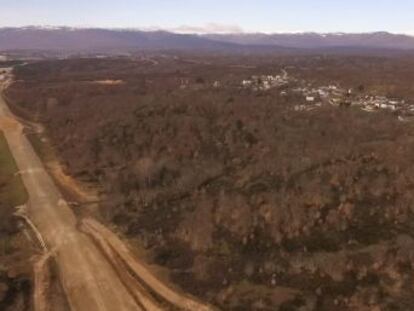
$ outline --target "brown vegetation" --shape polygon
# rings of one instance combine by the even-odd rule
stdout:
[[[188,62],[181,57],[159,57],[159,66],[132,59],[106,60],[73,60],[44,62],[19,68],[16,73],[17,82],[7,91],[11,104],[26,111],[43,123],[68,173],[80,180],[96,183],[104,187],[105,202],[101,207],[101,214],[131,238],[136,238],[153,253],[153,262],[170,268],[172,279],[186,290],[227,310],[407,310],[413,308],[414,250],[413,229],[414,146],[413,125],[401,122],[385,111],[371,114],[351,108],[322,107],[310,112],[295,112],[292,108],[299,98],[279,95],[279,90],[252,92],[236,87],[241,80],[252,74],[278,73],[284,67],[294,74],[317,83],[338,83],[373,90],[412,100],[414,95],[406,77],[414,76],[414,64],[403,58],[291,57],[249,60],[245,59],[212,58]],[[108,79],[125,81],[114,85],[90,85],[82,82]],[[214,81],[221,81],[221,88],[212,87]],[[237,61],[251,66],[235,67]]]
[[[8,148],[7,143],[2,133],[0,131],[0,310],[19,311],[30,310],[31,275],[29,259],[31,254],[34,250],[30,245],[25,237],[19,229],[17,219],[13,215],[15,206],[25,203],[26,195],[24,187],[19,177],[14,175],[17,172],[15,164]]]

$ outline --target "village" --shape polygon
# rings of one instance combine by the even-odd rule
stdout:
[[[292,77],[284,69],[281,75],[268,75],[254,76],[241,82],[241,88],[256,91],[267,91],[272,89],[279,88],[281,96],[295,95],[304,101],[298,105],[297,103],[292,107],[296,111],[309,111],[317,109],[325,105],[330,105],[338,107],[357,107],[367,112],[375,112],[383,110],[392,112],[397,116],[400,121],[408,121],[414,119],[414,103],[409,103],[403,99],[391,98],[379,95],[369,94],[351,89],[346,89],[334,84],[323,86],[313,86],[312,83]]]
[[[249,88],[255,91],[266,91],[275,88],[284,86],[288,84],[292,81],[289,77],[287,71],[283,70],[281,75],[277,75],[273,76],[273,75],[252,76],[251,79],[243,80],[242,85],[243,88]]]
[[[249,90],[255,92],[259,92],[278,91],[279,95],[284,97],[293,96],[297,99],[292,107],[294,111],[311,111],[327,105],[344,108],[355,107],[370,113],[381,111],[386,111],[391,112],[398,117],[399,120],[404,122],[414,120],[414,104],[403,99],[395,98],[389,98],[382,95],[365,93],[363,90],[357,90],[344,88],[334,83],[327,85],[317,86],[305,80],[290,75],[284,68],[279,74],[271,75],[273,74],[253,75],[234,84],[216,80],[211,83],[200,82],[196,80],[195,83],[191,83],[191,79],[187,78],[179,80],[181,90],[188,89],[197,90],[209,88],[219,89],[225,87],[237,88],[243,90]]]

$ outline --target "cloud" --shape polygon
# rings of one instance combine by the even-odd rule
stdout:
[[[236,25],[232,25],[213,23],[209,23],[203,26],[192,26],[184,25],[170,29],[168,30],[176,33],[189,34],[208,34],[215,33],[213,34],[235,33],[243,33],[244,31],[240,26]]]

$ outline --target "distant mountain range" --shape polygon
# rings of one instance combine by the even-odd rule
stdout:
[[[0,50],[53,50],[76,51],[93,51],[140,49],[217,49],[230,48],[236,44],[217,41],[193,35],[187,35],[177,34],[161,31],[148,32],[144,31],[130,30],[90,29],[67,28],[65,27],[53,28],[31,27],[25,27],[23,28],[0,28]]]
[[[311,49],[329,48],[352,47],[368,48],[395,49],[409,50],[414,49],[414,37],[406,35],[397,34],[393,34],[386,32],[374,32],[372,33],[362,33],[358,34],[346,33],[330,33],[326,34],[312,33],[276,34],[213,34],[204,36],[207,38],[223,42],[240,44],[245,45],[260,45],[281,46],[294,48]]]
[[[0,28],[0,51],[15,50],[43,50],[66,51],[121,51],[142,49],[151,50],[189,50],[212,51],[285,51],[303,49],[334,49],[338,48],[408,50],[414,50],[414,37],[406,35],[399,35],[383,32],[356,34],[335,33],[329,34],[308,33],[288,34],[210,34],[206,35],[188,34],[180,34],[164,31],[117,30],[105,29],[86,29],[62,27],[23,27],[21,28]]]

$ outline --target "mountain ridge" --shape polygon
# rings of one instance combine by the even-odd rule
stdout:
[[[199,34],[184,34],[172,32],[165,30],[153,30],[94,28],[82,28],[62,26],[27,26],[23,27],[6,27],[0,28],[0,51],[15,50],[52,50],[75,51],[96,51],[141,49],[148,50],[191,50],[214,51],[287,51],[291,49],[302,49],[306,50],[339,48],[407,50],[414,50],[414,37],[402,34],[393,34],[388,32],[354,33],[318,33],[314,32],[292,33],[276,33],[272,34],[260,33]]]
[[[395,34],[383,31],[362,33],[318,33],[314,32],[292,33],[280,33],[268,34],[262,33],[230,34],[214,34],[206,35],[203,37],[219,41],[235,43],[245,45],[259,44],[272,45],[278,45],[286,47],[311,49],[318,48],[343,47],[385,48],[409,50],[414,49],[414,37],[409,35],[401,34]]]

